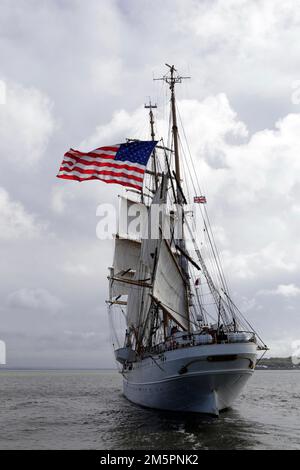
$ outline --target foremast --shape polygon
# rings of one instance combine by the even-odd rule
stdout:
[[[151,103],[151,100],[149,100],[149,104],[147,106],[145,103],[144,108],[149,110],[150,129],[151,137],[152,141],[155,141],[154,117],[153,110],[157,108],[157,105]],[[154,181],[154,187],[156,191],[158,187],[157,161],[156,163],[156,150],[155,147],[152,153],[152,169]]]

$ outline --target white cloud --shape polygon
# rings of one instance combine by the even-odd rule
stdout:
[[[60,189],[62,188],[55,187],[52,191],[51,206],[52,210],[58,214],[62,214],[64,212],[65,208],[65,202],[63,196],[63,191]]]
[[[37,222],[35,216],[27,212],[20,202],[12,201],[7,191],[0,187],[0,239],[5,240],[12,240],[20,238],[30,239],[39,237],[46,225]]]
[[[279,285],[277,289],[277,293],[286,297],[292,297],[299,296],[300,294],[300,288],[296,286],[293,284],[289,284],[287,285]]]
[[[105,124],[98,126],[93,134],[85,140],[81,142],[80,147],[81,150],[88,150],[104,145],[124,142],[125,137],[137,138],[149,134],[145,111],[143,107],[139,107],[131,113],[123,109],[114,112],[111,120]]]
[[[52,114],[52,106],[51,102],[47,96],[37,89],[33,88],[26,88],[19,84],[8,82],[6,88],[6,103],[0,107],[0,149],[2,157],[8,161],[15,171],[22,170],[29,168],[32,170],[32,166],[44,155],[49,139],[52,134],[55,127],[55,123]]]
[[[292,356],[295,352],[295,348],[293,346],[298,339],[299,338],[293,337],[291,337],[284,335],[281,336],[285,336],[280,339],[276,338],[269,339],[271,340],[267,342],[270,349],[267,353],[266,357],[288,357]]]
[[[245,140],[248,135],[248,131],[246,125],[238,119],[236,112],[231,107],[227,97],[223,92],[215,96],[208,96],[203,101],[193,100],[181,100],[178,104],[179,111],[186,126],[186,132],[189,138],[191,149],[194,154],[204,154],[207,161],[214,167],[219,165],[213,159],[221,158],[225,147],[227,149],[226,140],[231,139],[237,140],[237,142]]]
[[[274,272],[296,272],[300,262],[300,245],[297,238],[300,228],[300,221],[297,210],[300,193],[300,142],[298,138],[300,131],[300,114],[290,114],[276,122],[274,128],[255,132],[245,141],[247,133],[245,126],[232,110],[225,96],[206,99],[201,103],[184,101],[179,103],[186,124],[185,129],[193,155],[197,157],[196,166],[197,175],[208,201],[207,207],[211,216],[223,227],[225,237],[217,236],[226,267],[232,271],[234,276],[254,279],[264,274]],[[189,187],[185,189],[193,195],[189,174],[190,170],[188,162],[184,167]],[[232,136],[239,137],[242,141],[232,140]],[[211,111],[206,111],[211,105]]]
[[[65,184],[67,185],[53,187],[52,191],[51,202],[51,207],[53,211],[57,214],[61,215],[64,214],[67,204],[68,201],[74,199],[74,192],[73,192],[68,184]]]
[[[223,194],[222,198],[235,205],[245,206],[244,204],[269,203],[272,196],[281,208],[284,203],[296,203],[298,195],[294,193],[300,183],[300,161],[298,157],[300,153],[300,143],[298,137],[300,130],[300,114],[290,114],[275,123],[275,129],[264,129],[253,134],[247,142],[243,143],[229,141],[231,133],[241,138],[246,135],[246,129],[243,123],[236,120],[235,113],[222,113],[222,106],[226,112],[230,108],[228,100],[217,100],[220,108],[215,111],[212,107],[211,113],[207,115],[200,103],[194,107],[193,113],[187,112],[190,106],[184,101],[186,120],[186,132],[192,143],[191,148],[198,157],[199,161],[198,172],[210,187],[211,196],[215,197]],[[214,132],[210,132],[210,127],[214,128]],[[271,206],[273,212],[276,206]],[[217,158],[222,159],[219,163]],[[220,171],[215,171],[216,167]],[[215,157],[214,161],[210,158]]]
[[[230,271],[236,278],[245,279],[256,279],[265,274],[279,272],[295,272],[297,269],[297,265],[294,261],[288,247],[286,249],[281,247],[280,244],[275,243],[271,243],[265,246],[262,244],[257,251],[251,251],[248,246],[242,247],[243,251],[239,251],[239,249],[231,243],[232,247],[230,250],[225,249],[221,251],[221,255],[226,271]],[[245,235],[241,228],[240,232],[242,237]]]
[[[220,89],[225,86],[234,94],[252,95],[259,94],[264,101],[268,98],[278,98],[283,95],[288,96],[291,92],[291,86],[293,78],[298,78],[297,56],[299,56],[299,44],[297,40],[300,21],[300,14],[297,2],[290,0],[283,2],[279,0],[263,0],[258,2],[246,0],[219,0],[212,2],[191,0],[189,4],[178,2],[175,27],[182,35],[188,36],[189,42],[193,38],[200,60],[193,61],[193,68],[200,77],[204,74],[204,87],[216,86]]]
[[[256,2],[250,2],[247,0],[228,0],[224,1],[217,1],[212,3],[202,2],[192,2],[194,6],[194,15],[189,18],[187,10],[182,22],[183,26],[190,29],[200,38],[205,41],[204,46],[211,46],[213,43],[217,48],[232,50],[237,52],[247,50],[247,46],[265,43],[266,36],[274,30],[275,22],[275,10],[281,5],[274,0],[261,2],[260,5]],[[288,12],[288,8],[284,9],[282,8],[281,13]]]
[[[282,284],[278,285],[276,289],[270,289],[260,290],[257,295],[279,295],[287,298],[300,296],[300,288],[296,286],[296,285],[292,283],[293,284]]]
[[[122,88],[122,81],[124,77],[123,65],[121,59],[117,57],[109,57],[104,62],[103,58],[93,61],[91,65],[91,83],[93,88],[97,91],[102,89],[109,90],[110,95],[120,95]]]
[[[82,341],[88,341],[93,339],[97,336],[99,340],[99,334],[95,334],[97,333],[92,331],[76,332],[71,330],[67,330],[63,332],[69,340]]]
[[[66,262],[62,267],[62,269],[65,273],[69,274],[74,275],[86,276],[90,274],[91,269],[86,266],[82,264],[75,264],[70,262]]]
[[[32,310],[47,311],[51,313],[55,313],[59,311],[63,308],[63,302],[58,298],[52,294],[47,290],[43,288],[22,288],[9,294],[7,298],[7,302],[10,307],[28,310]]]

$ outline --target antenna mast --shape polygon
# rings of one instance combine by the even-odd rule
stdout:
[[[177,189],[177,200],[180,201],[182,200],[181,192],[179,186],[181,181],[180,160],[179,156],[178,135],[178,131],[176,109],[175,88],[175,84],[181,83],[183,79],[189,79],[189,77],[180,76],[177,72],[174,65],[165,64],[170,70],[169,74],[167,74],[161,78],[155,79],[153,80],[162,80],[169,84],[170,89],[171,93],[171,101],[172,123],[172,130],[174,146],[175,162],[175,168],[176,178],[178,182]]]

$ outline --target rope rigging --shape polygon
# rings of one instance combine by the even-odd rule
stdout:
[[[197,265],[186,246],[185,239],[181,241],[174,239],[174,224],[172,228],[170,245],[176,253],[186,285],[189,317],[189,323],[196,328],[202,325],[208,325],[208,319],[215,323],[217,319],[218,330],[221,325],[228,331],[236,331],[241,327],[255,332],[253,328],[230,298],[228,284],[223,271],[220,254],[216,243],[207,209],[205,204],[198,204],[198,208],[203,224],[202,241],[198,244],[199,232],[195,237],[188,220],[189,214],[183,210],[183,231],[187,229],[191,238],[192,248],[201,269],[201,282],[196,287],[197,275],[196,271]],[[157,148],[152,157],[152,174],[145,174],[143,190],[141,194],[142,203],[144,197],[151,201],[164,173],[169,175],[170,181],[167,194],[167,203],[169,208],[175,203],[183,208],[187,201],[193,201],[193,196],[203,195],[194,160],[192,156],[185,131],[182,122],[180,111],[175,101],[174,84],[180,82],[184,78],[190,78],[176,75],[174,66],[170,66],[170,75],[156,80],[165,80],[170,86],[171,94],[171,107],[169,105],[167,143],[167,148],[171,150],[167,155],[166,148],[162,156]],[[142,336],[146,338],[144,343],[151,347],[153,339],[162,334],[161,330],[165,331],[165,313],[163,309],[163,303],[159,304],[152,300],[150,308],[144,316],[145,323],[139,326],[142,330]],[[153,111],[157,107],[150,102],[144,108],[150,108],[150,127],[152,140],[156,140],[154,135],[159,135],[157,124]],[[146,289],[140,287],[138,294],[141,311],[145,300]],[[182,140],[177,127],[176,114],[181,128]],[[180,176],[180,167],[183,175],[183,181]],[[166,118],[165,106],[162,112]],[[165,103],[170,103],[166,96]],[[162,138],[162,148],[164,148],[164,142]],[[180,316],[181,312],[173,312]],[[179,165],[179,152],[181,165]],[[175,167],[176,171],[171,170]]]

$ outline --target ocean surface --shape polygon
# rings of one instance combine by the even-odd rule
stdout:
[[[0,375],[0,449],[145,449],[169,449],[300,449],[300,371],[256,371],[232,409],[221,413],[220,418],[169,412],[163,412],[140,408],[130,403],[121,394],[121,376],[116,371],[9,371],[1,370]]]

